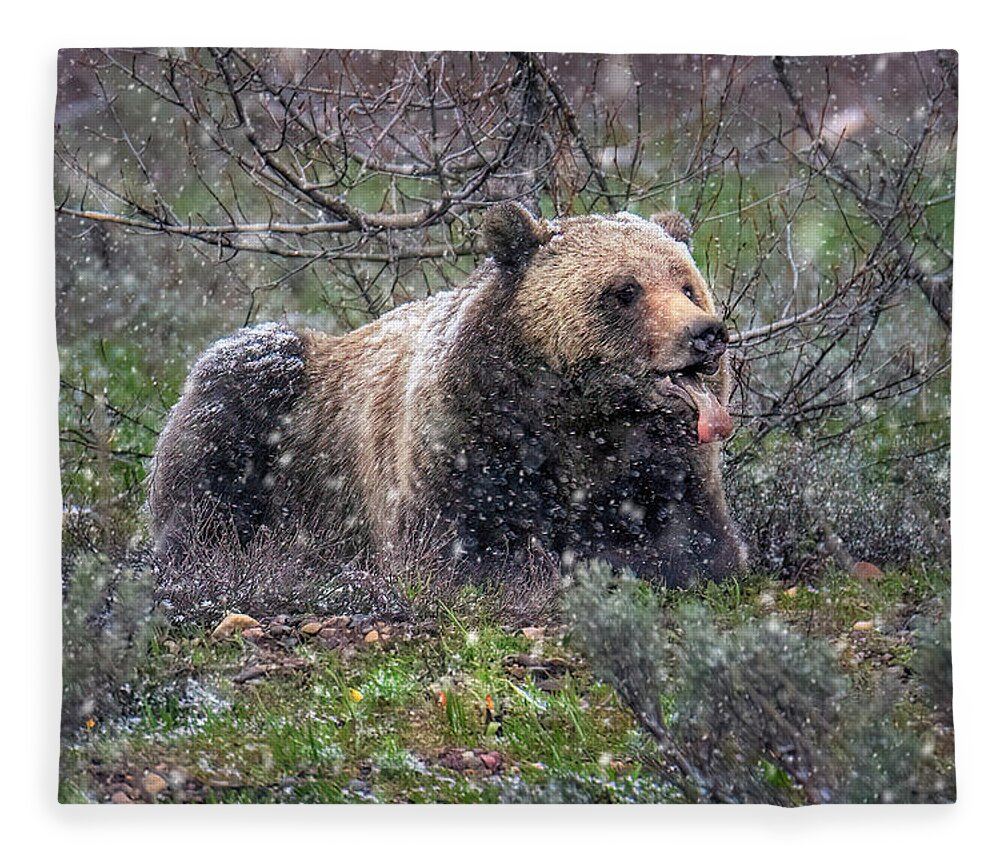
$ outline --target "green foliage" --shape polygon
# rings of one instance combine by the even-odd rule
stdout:
[[[452,687],[446,687],[443,691],[445,716],[449,732],[454,739],[461,742],[467,739],[469,727],[469,720],[462,699]]]
[[[947,620],[935,623],[923,620],[918,629],[917,646],[914,654],[910,661],[910,667],[926,691],[930,704],[934,707],[950,713],[952,708],[952,657],[950,624]]]
[[[931,772],[919,738],[893,718],[897,699],[882,689],[858,696],[833,651],[823,641],[797,633],[775,617],[741,619],[728,629],[715,622],[703,604],[685,603],[670,611],[659,610],[627,577],[615,578],[605,566],[581,569],[566,601],[578,636],[596,672],[611,684],[660,747],[664,771],[682,774],[678,786],[687,797],[729,802],[811,803],[842,802],[946,801],[954,798],[949,780]],[[668,696],[673,705],[669,721],[664,718],[660,703]]]
[[[175,358],[165,361],[154,359],[138,341],[121,338],[85,338],[75,345],[74,350],[62,352],[60,403],[60,459],[64,508],[64,549],[68,556],[80,550],[105,553],[118,560],[143,536],[141,509],[145,479],[158,432],[169,406],[176,400],[186,369],[184,362]]]
[[[755,563],[792,573],[816,568],[837,555],[832,542],[840,542],[850,557],[883,566],[926,562],[947,565],[950,549],[950,482],[947,447],[947,422],[930,422],[910,432],[884,421],[831,441],[818,432],[802,430],[797,436],[774,433],[759,450],[735,454],[738,462],[725,473],[727,500]]]
[[[114,714],[118,709],[120,688],[136,677],[137,668],[146,657],[150,645],[161,626],[160,618],[154,610],[152,598],[153,585],[151,571],[141,566],[114,565],[101,555],[77,557],[67,581],[63,607],[63,701],[62,722],[64,734],[74,733],[91,721]]]
[[[612,684],[625,703],[635,712],[644,725],[661,723],[659,694],[665,677],[664,663],[666,651],[658,604],[648,586],[631,577],[613,578],[607,565],[595,564],[581,570],[579,584],[566,595],[566,611],[583,644],[595,673]]]

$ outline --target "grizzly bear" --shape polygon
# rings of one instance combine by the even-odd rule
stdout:
[[[260,530],[337,533],[344,560],[400,545],[414,529],[442,535],[442,551],[479,569],[507,569],[538,548],[560,561],[602,559],[649,579],[673,585],[728,576],[742,568],[745,553],[727,510],[720,477],[720,444],[733,430],[728,410],[727,332],[690,251],[690,224],[676,212],[644,219],[631,214],[540,220],[516,203],[504,203],[488,210],[481,230],[489,256],[464,285],[405,305],[346,335],[333,336],[266,323],[215,343],[197,362],[157,444],[149,498],[156,552],[166,562],[182,560],[196,543],[230,530],[246,543]]]

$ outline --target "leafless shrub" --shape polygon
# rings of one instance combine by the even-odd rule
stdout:
[[[81,338],[135,339],[176,375],[207,341],[243,323],[284,316],[293,324],[346,332],[401,303],[462,282],[483,255],[476,231],[485,206],[515,198],[546,215],[682,208],[695,223],[695,256],[716,290],[732,330],[739,432],[727,448],[734,505],[763,561],[793,568],[840,540],[857,557],[901,559],[907,540],[916,553],[947,553],[945,483],[923,482],[917,499],[901,489],[929,463],[926,446],[903,435],[893,455],[913,463],[851,494],[851,465],[833,463],[832,435],[848,440],[883,418],[937,425],[938,462],[946,456],[949,388],[957,58],[948,52],[848,58],[616,57],[521,53],[247,50],[241,48],[75,51],[62,53],[56,139],[56,197],[59,319],[64,355],[62,452],[64,474],[82,474],[103,458],[114,476],[108,502],[133,509],[152,440],[169,403],[159,380],[144,405],[116,384],[92,385],[74,359]],[[72,486],[70,503],[91,506],[93,488]],[[832,485],[835,503],[824,498],[829,468],[844,471]],[[141,445],[116,441],[142,425]]]
[[[780,57],[703,59],[633,57],[616,67],[606,59],[568,55],[163,49],[76,52],[65,55],[63,68],[96,104],[100,127],[67,122],[57,132],[58,215],[121,236],[160,236],[198,249],[242,288],[246,319],[253,319],[270,291],[298,289],[310,277],[332,290],[328,307],[348,329],[407,299],[462,279],[477,255],[476,216],[491,202],[512,197],[555,213],[651,206],[682,194],[699,230],[703,258],[732,318],[743,359],[743,398],[756,434],[901,396],[940,374],[947,361],[934,348],[942,335],[931,330],[924,349],[885,340],[884,331],[908,323],[899,312],[915,289],[947,331],[950,321],[950,220],[934,217],[938,207],[950,205],[955,119],[954,55],[916,54],[893,60],[897,73],[916,81],[900,104],[879,103],[878,58],[795,60]],[[653,74],[666,93],[694,88],[671,120],[642,91]],[[800,232],[815,230],[817,217],[826,218],[826,260],[801,247]],[[738,233],[733,259],[719,258],[723,229]],[[175,187],[179,168],[185,188],[201,202],[181,207]],[[757,174],[769,176],[766,190],[752,182]],[[859,77],[868,90],[851,92]]]
[[[487,616],[500,623],[536,622],[551,617],[557,607],[560,581],[556,562],[541,553],[515,568],[486,571],[451,558],[444,550],[452,541],[430,529],[411,529],[405,543],[391,547],[376,555],[355,555],[351,561],[342,535],[303,523],[282,531],[260,528],[249,542],[242,542],[235,528],[226,526],[225,516],[199,516],[194,519],[213,532],[193,534],[183,555],[159,558],[157,595],[176,621],[210,623],[228,610],[267,616],[279,613],[314,612],[375,614],[379,616],[420,620],[438,617],[443,608]]]
[[[259,530],[247,544],[241,542],[235,530],[224,535],[216,534],[209,540],[191,539],[189,552],[182,558],[160,559],[157,565],[157,597],[164,604],[173,620],[179,622],[212,622],[225,612],[236,611],[252,614],[273,614],[282,612],[335,610],[342,605],[343,579],[330,570],[327,553],[335,551],[336,545],[311,536],[309,540],[297,540],[294,533],[276,534],[266,529]]]
[[[516,567],[505,570],[496,570],[483,577],[481,573],[477,577],[480,593],[478,608],[480,616],[518,627],[528,625],[544,624],[560,617],[562,595],[564,590],[562,573],[558,560],[545,553],[539,551],[530,553],[525,561]]]

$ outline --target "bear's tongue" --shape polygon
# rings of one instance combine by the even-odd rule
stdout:
[[[678,376],[670,382],[670,387],[686,398],[698,414],[698,443],[706,443],[724,440],[732,433],[733,425],[731,416],[708,385],[700,379],[684,376]]]
[[[685,388],[694,401],[698,414],[698,437],[700,443],[705,443],[724,440],[732,433],[733,427],[732,419],[728,411],[720,402],[713,392],[703,383],[682,381],[681,385]]]

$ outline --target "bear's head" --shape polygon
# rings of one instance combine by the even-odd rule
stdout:
[[[686,403],[696,415],[699,442],[714,442],[728,437],[733,423],[724,404],[729,394],[725,352],[729,338],[708,287],[691,256],[691,225],[676,211],[646,219],[630,214],[573,217],[551,221],[538,220],[517,203],[504,203],[490,209],[484,220],[483,237],[500,274],[501,288],[509,292],[522,337],[557,371],[571,374],[578,368],[597,366],[627,381],[652,410]]]

